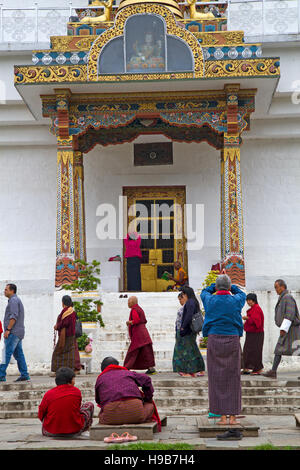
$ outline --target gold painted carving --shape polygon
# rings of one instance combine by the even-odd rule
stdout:
[[[103,6],[104,8],[104,12],[101,16],[91,17],[87,16],[81,19],[80,22],[82,23],[95,24],[97,23],[110,21],[112,16],[113,0],[109,0],[105,1],[104,1],[97,0],[93,1],[92,5],[97,6]]]
[[[240,149],[239,147],[237,148],[224,148],[223,154],[223,158],[226,163],[227,158],[228,160],[229,158],[231,162],[233,162],[237,159],[239,162],[240,160]]]
[[[51,51],[59,52],[76,51],[88,51],[91,47],[97,36],[95,35],[87,35],[83,37],[81,36],[51,36],[51,47],[52,45]],[[46,52],[44,51],[34,51],[34,53],[39,52]],[[75,23],[77,25],[79,24]]]
[[[205,77],[208,78],[233,77],[240,77],[245,76],[250,77],[259,76],[278,77],[280,74],[280,67],[274,64],[278,62],[278,58],[265,58],[261,59],[235,60],[205,61]]]
[[[57,156],[57,162],[58,164],[62,161],[64,165],[68,165],[67,164],[69,160],[73,166],[74,162],[74,153],[73,151],[59,150],[58,149]]]
[[[215,17],[212,12],[205,13],[197,12],[196,9],[196,1],[198,0],[187,0],[188,6],[189,4],[190,14],[190,18],[193,20],[198,20],[215,19]]]

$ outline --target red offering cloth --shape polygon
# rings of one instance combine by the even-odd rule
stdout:
[[[60,385],[46,392],[39,407],[38,414],[38,418],[43,422],[43,426],[45,430],[52,434],[71,434],[79,432],[84,427],[84,417],[80,412],[80,408],[82,400],[81,390],[69,384]]]
[[[261,308],[258,304],[256,304],[247,310],[247,317],[249,317],[249,319],[245,322],[244,326],[244,330],[247,332],[256,332],[256,333],[265,331],[264,330],[264,316],[263,312]]]
[[[0,339],[1,341],[1,337],[3,332],[2,324],[0,320]]]

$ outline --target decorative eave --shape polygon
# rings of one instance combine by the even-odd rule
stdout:
[[[205,80],[211,78],[215,78],[220,79],[225,78],[229,78],[233,79],[238,78],[260,77],[267,78],[269,77],[276,78],[280,77],[279,63],[279,58],[265,58],[261,59],[225,60],[218,60],[206,61],[204,64],[204,72],[202,77],[195,77],[195,80]],[[37,66],[19,65],[14,67],[15,79],[15,85],[34,84],[44,84],[48,83],[55,84],[84,83],[89,83],[87,65],[69,65]],[[195,75],[191,72],[180,73],[123,74],[109,75],[99,75],[97,83],[112,82],[176,80],[193,79]],[[89,81],[95,81],[94,79]]]

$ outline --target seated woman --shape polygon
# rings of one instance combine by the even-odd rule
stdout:
[[[186,272],[182,267],[180,261],[175,261],[174,266],[175,270],[177,271],[176,276],[173,277],[169,274],[168,276],[170,281],[171,280],[175,282],[176,283],[172,286],[168,286],[167,290],[181,290],[181,287],[187,285],[188,281],[188,276]]]
[[[88,402],[82,405],[82,398],[81,391],[74,386],[75,382],[75,374],[73,370],[67,367],[62,367],[56,371],[55,381],[57,386],[46,392],[39,407],[38,413],[38,417],[42,423],[42,435],[50,437],[65,437],[76,436],[88,430],[92,424],[94,409],[94,403]]]
[[[106,424],[118,425],[127,424],[137,424],[154,420],[160,425],[160,421],[158,415],[155,405],[152,399],[154,391],[151,379],[148,375],[131,371],[124,367],[120,366],[118,361],[112,357],[107,357],[102,361],[101,368],[101,373],[98,377],[95,386],[95,401],[101,409],[99,416],[99,424]],[[138,388],[142,387],[142,392]]]

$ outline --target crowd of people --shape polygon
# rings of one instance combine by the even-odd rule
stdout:
[[[274,286],[279,298],[275,308],[275,322],[280,331],[275,350],[274,362],[271,370],[263,374],[264,315],[255,293],[246,294],[240,287],[232,284],[228,275],[224,272],[217,277],[215,283],[203,289],[200,295],[205,314],[201,335],[207,339],[207,364],[209,407],[209,415],[220,418],[219,425],[238,425],[237,417],[241,414],[241,374],[263,375],[269,378],[276,378],[282,355],[292,356],[297,351],[300,338],[300,318],[295,298],[288,292],[286,283],[280,279],[276,280]],[[127,325],[130,344],[122,367],[115,358],[105,358],[101,365],[101,372],[95,384],[95,400],[100,408],[99,422],[103,424],[122,424],[139,423],[159,419],[153,396],[154,391],[150,376],[156,373],[152,340],[146,326],[147,322],[145,313],[139,304],[136,296],[130,296],[128,300],[129,314]],[[59,338],[52,354],[51,369],[55,375],[56,387],[45,394],[39,409],[39,417],[43,424],[43,434],[48,436],[81,434],[91,426],[95,406],[91,403],[82,404],[81,391],[74,386],[75,378],[81,367],[75,332],[76,316],[71,297],[65,294],[62,299],[62,310],[57,319],[54,329]],[[184,377],[205,376],[205,364],[197,342],[197,336],[192,327],[192,320],[201,309],[194,290],[187,285],[182,285],[178,293],[179,307],[175,324],[175,343],[172,363],[173,371]],[[12,356],[16,359],[20,375],[16,381],[30,380],[22,345],[25,332],[24,325],[24,308],[14,284],[7,284],[4,292],[8,300],[4,318],[4,349],[0,372],[0,382],[6,382],[6,371]],[[241,439],[239,429],[233,428],[221,435],[220,439]],[[246,335],[243,350],[239,341],[245,331]],[[243,316],[242,311],[246,301],[249,307]],[[147,370],[141,374],[135,370]]]

